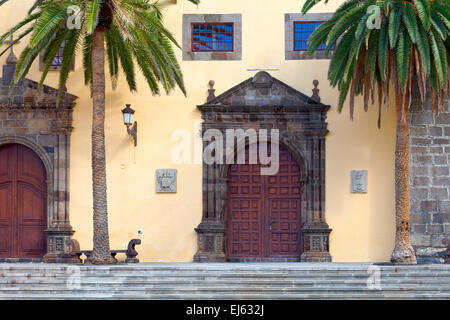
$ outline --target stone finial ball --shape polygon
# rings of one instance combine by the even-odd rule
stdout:
[[[210,80],[209,82],[209,86],[212,88],[213,86],[214,88],[215,82],[214,80]]]
[[[313,80],[313,84],[316,88],[319,84],[319,81],[317,80]]]

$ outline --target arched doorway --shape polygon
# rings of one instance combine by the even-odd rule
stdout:
[[[238,164],[236,160],[228,169],[228,181],[227,186],[228,192],[227,215],[227,260],[252,259],[286,259],[299,262],[302,248],[301,241],[301,185],[300,168],[290,151],[279,145],[279,171],[273,175],[261,175],[261,165],[259,159],[257,164],[249,164],[249,155],[251,148],[247,147],[236,155],[236,159],[239,159],[239,153],[245,153],[245,164]]]
[[[279,243],[283,243],[280,238],[292,235],[292,239],[299,235],[303,238],[294,243],[303,246],[296,251],[301,253],[300,261],[311,262],[332,262],[329,250],[329,237],[331,230],[326,222],[325,205],[325,171],[326,158],[327,112],[331,107],[320,102],[317,95],[317,83],[314,81],[315,93],[311,98],[262,70],[254,76],[234,86],[217,97],[209,97],[207,103],[196,107],[202,112],[202,138],[211,129],[219,136],[225,137],[225,142],[215,144],[218,158],[225,154],[224,160],[211,163],[203,162],[202,181],[203,196],[202,201],[202,220],[195,230],[198,236],[198,249],[194,257],[194,262],[252,261],[246,257],[230,259],[229,214],[230,199],[228,180],[230,151],[234,141],[228,141],[229,130],[244,130],[244,136],[255,130],[260,139],[278,140],[294,156],[300,169],[300,196],[293,205],[301,204],[301,210],[294,211],[301,214],[301,232],[280,232]],[[260,243],[261,249],[265,240],[264,250],[270,250],[268,255],[259,249],[253,256],[282,256],[282,250],[276,255],[268,248],[276,248],[267,235],[267,220],[258,230],[266,234]],[[251,205],[277,206],[285,212],[281,205],[286,206],[290,197],[275,199],[260,196],[261,200]],[[298,260],[297,253],[295,258],[281,259],[270,258],[266,261],[286,261]],[[211,140],[203,141],[204,149],[211,144]],[[283,191],[283,185],[274,188],[279,192]],[[288,246],[287,257],[293,256]],[[279,179],[275,177],[275,182],[279,184]],[[300,217],[293,217],[298,222]],[[272,231],[274,238],[279,239]],[[236,176],[241,176],[239,171]]]
[[[28,147],[18,144],[0,145],[0,258],[42,258],[46,252],[46,237],[45,230],[47,226],[47,195],[46,170],[39,156]]]

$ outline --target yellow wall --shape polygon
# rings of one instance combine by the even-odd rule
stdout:
[[[243,61],[181,61],[181,49],[176,52],[182,67],[188,92],[187,99],[178,90],[169,96],[152,97],[141,75],[138,79],[138,94],[129,93],[122,74],[116,91],[107,90],[107,119],[106,124],[108,197],[111,244],[112,248],[122,248],[129,239],[137,236],[137,229],[145,232],[139,250],[141,261],[190,262],[197,249],[197,238],[194,229],[201,221],[202,207],[202,165],[176,165],[171,162],[171,149],[177,143],[171,141],[172,131],[183,128],[193,132],[194,123],[201,120],[195,106],[205,102],[209,80],[216,80],[217,95],[255,74],[246,70],[250,68],[276,68],[281,70],[270,74],[306,94],[311,95],[312,79],[319,79],[321,101],[332,106],[328,116],[330,134],[327,139],[326,161],[326,219],[331,228],[330,250],[334,261],[387,261],[393,248],[395,228],[394,215],[394,174],[395,115],[392,107],[388,113],[383,112],[382,130],[376,129],[377,107],[372,107],[368,113],[363,113],[359,99],[354,123],[349,120],[347,109],[340,116],[336,110],[338,91],[330,88],[326,78],[329,60],[299,61],[286,61],[284,57],[284,14],[298,12],[303,4],[301,0],[274,1],[270,0],[204,0],[198,7],[181,0],[175,5],[167,5],[164,10],[166,24],[181,45],[182,14],[187,13],[241,13],[243,25]],[[71,142],[70,201],[71,223],[83,249],[92,248],[92,204],[90,143],[91,127],[91,102],[88,88],[84,86],[80,56],[76,61],[76,68],[67,85],[69,92],[79,97],[74,114],[74,129]],[[33,0],[14,0],[0,8],[0,32],[5,32],[8,27],[23,17]],[[174,194],[155,194],[155,169],[178,168],[178,192]],[[139,124],[138,147],[134,148],[123,124],[121,110],[127,102],[137,111],[135,117]],[[368,194],[350,194],[350,170],[364,169],[369,171]],[[333,12],[341,1],[335,0],[326,6],[319,5],[310,12]],[[37,62],[28,77],[34,80],[40,80]],[[57,72],[50,75],[46,84],[57,86]],[[16,53],[20,53],[23,43],[16,48]],[[0,63],[4,62],[6,55],[0,58]]]

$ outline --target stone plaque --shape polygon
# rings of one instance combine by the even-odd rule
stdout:
[[[159,193],[176,193],[177,191],[177,170],[175,169],[160,169],[156,170],[156,192]]]
[[[352,171],[351,172],[351,193],[367,193],[367,181],[368,171],[366,170],[354,170]]]

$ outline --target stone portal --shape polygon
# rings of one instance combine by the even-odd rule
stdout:
[[[258,134],[262,130],[278,129],[279,135],[279,144],[291,154],[299,169],[300,200],[297,204],[296,212],[301,219],[301,228],[297,245],[302,248],[294,258],[291,252],[287,255],[289,259],[316,262],[328,262],[332,260],[329,251],[329,235],[331,230],[325,220],[325,137],[327,133],[326,114],[330,107],[319,102],[317,87],[312,99],[311,98],[276,79],[266,72],[259,72],[253,77],[232,88],[216,98],[210,97],[206,104],[198,106],[204,121],[202,127],[203,136],[210,129],[220,132],[224,138],[228,129],[255,130]],[[198,251],[194,257],[195,262],[251,261],[252,255],[233,256],[233,241],[230,237],[229,214],[234,210],[229,206],[234,196],[230,194],[230,182],[228,159],[234,159],[241,149],[227,150],[225,143],[223,148],[224,161],[221,163],[203,164],[203,212],[202,221],[196,229],[198,236]],[[265,243],[263,250],[271,250],[269,244]],[[210,143],[204,140],[204,148]],[[271,228],[266,223],[265,228]],[[289,236],[290,244],[293,238]]]

